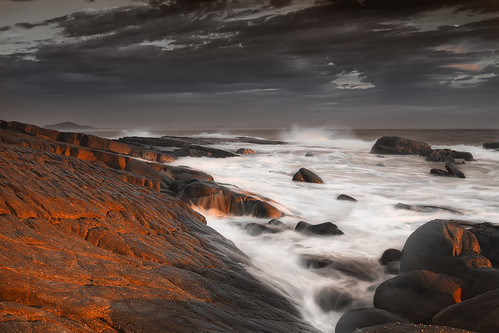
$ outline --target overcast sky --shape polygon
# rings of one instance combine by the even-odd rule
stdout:
[[[80,0],[0,0],[0,118],[44,125],[50,123],[69,121],[101,127],[281,127],[293,125],[359,128],[499,128],[499,5],[497,1],[421,0],[345,0],[329,1],[255,0],[182,1]]]

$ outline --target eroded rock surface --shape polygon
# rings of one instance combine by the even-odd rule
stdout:
[[[107,151],[93,148],[92,138],[88,137],[84,147],[56,141],[60,133],[50,130],[34,130],[27,124],[22,131],[6,130],[3,122],[0,134],[0,331],[73,332],[307,332],[314,330],[302,321],[297,312],[285,299],[260,283],[247,273],[242,264],[249,265],[248,260],[232,243],[207,226],[203,217],[177,198],[162,194],[156,186],[146,186],[146,182],[164,183],[174,175],[190,174],[175,168],[155,170],[159,166],[131,163],[129,158],[117,155],[112,151],[127,149],[119,145]],[[191,172],[193,178],[207,178],[206,174]],[[81,141],[78,135],[68,135],[67,140]],[[30,130],[37,134],[22,134]]]

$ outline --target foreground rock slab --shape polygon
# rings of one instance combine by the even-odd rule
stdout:
[[[135,165],[113,168],[97,159],[89,161],[56,152],[58,145],[53,140],[0,129],[0,330],[7,332],[19,331],[30,332],[308,332],[315,331],[301,320],[296,310],[287,300],[253,278],[244,268],[250,261],[233,244],[205,224],[205,219],[178,198],[162,194],[158,189],[126,181],[132,177],[141,178],[132,172],[151,173],[150,169]]]

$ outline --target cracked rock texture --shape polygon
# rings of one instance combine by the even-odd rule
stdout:
[[[312,332],[312,328],[304,323],[293,306],[284,298],[252,277],[244,268],[251,263],[234,245],[205,224],[205,219],[178,198],[159,192],[159,180],[132,173],[136,168],[126,168],[126,157],[108,153],[104,150],[94,151],[52,141],[56,133],[48,132],[48,137],[30,135],[0,128],[0,331],[49,332]]]

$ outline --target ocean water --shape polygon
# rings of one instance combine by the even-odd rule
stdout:
[[[389,248],[402,249],[407,237],[422,224],[436,218],[499,223],[499,152],[481,149],[482,142],[499,140],[499,130],[380,130],[334,131],[323,129],[294,128],[290,130],[245,132],[240,134],[285,140],[285,145],[267,145],[234,143],[220,144],[214,147],[231,151],[243,147],[255,150],[256,154],[223,159],[183,157],[173,164],[189,166],[209,173],[219,182],[231,184],[271,199],[286,215],[280,219],[289,229],[281,233],[252,236],[236,224],[248,222],[266,223],[269,219],[221,216],[218,212],[198,210],[207,217],[208,224],[233,242],[250,257],[253,264],[249,269],[253,275],[287,297],[300,310],[304,319],[323,332],[334,332],[335,324],[342,314],[353,308],[371,306],[375,289],[383,281],[393,276],[386,273],[378,261],[382,253]],[[435,148],[448,148],[471,152],[477,160],[458,166],[466,175],[465,179],[439,177],[428,174],[431,168],[444,168],[443,163],[427,162],[422,156],[378,155],[369,153],[374,141],[382,135],[399,135],[428,142]],[[341,236],[306,236],[293,231],[297,222],[302,220],[314,224],[330,221],[334,223],[345,233]],[[326,184],[311,184],[291,181],[293,175],[300,167],[306,167],[319,175]],[[395,208],[397,203],[448,207],[457,211],[414,212]],[[337,262],[337,268],[314,269],[305,267],[303,259],[309,255]],[[335,198],[342,193],[357,198],[357,202],[339,201]],[[238,135],[232,132],[218,133],[210,132],[199,135],[219,137]],[[351,274],[357,270],[363,274]]]

